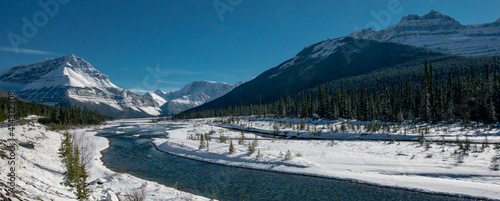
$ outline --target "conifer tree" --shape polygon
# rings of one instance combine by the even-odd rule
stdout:
[[[233,154],[235,151],[235,149],[233,145],[232,140],[230,140],[229,153],[229,154]]]
[[[205,149],[206,147],[206,143],[204,139],[204,136],[202,135],[200,135],[200,142],[199,149],[202,150],[200,149]]]
[[[243,145],[244,143],[244,141],[245,139],[243,130],[241,130],[241,136],[238,142],[239,145]]]

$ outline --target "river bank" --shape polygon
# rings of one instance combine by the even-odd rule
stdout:
[[[390,141],[388,136],[387,141],[323,140],[271,139],[248,133],[244,134],[243,144],[239,144],[241,132],[218,127],[218,124],[214,124],[214,119],[200,119],[202,120],[179,121],[179,129],[168,131],[169,139],[157,139],[153,142],[161,150],[174,155],[217,164],[255,169],[331,178],[409,190],[432,193],[486,199],[499,199],[500,190],[500,172],[492,169],[492,159],[497,155],[499,150],[492,144],[478,150],[465,153],[461,152],[458,144],[430,142],[422,145],[415,141]],[[259,144],[253,154],[248,154],[248,146],[255,141]],[[208,135],[211,140],[206,140],[204,147],[200,149],[200,140],[201,134]],[[230,140],[234,147],[234,153],[229,154]],[[473,139],[485,138],[479,132],[477,136],[469,136]],[[228,140],[224,143],[220,143],[220,135]],[[272,126],[263,127],[259,130],[272,129]],[[254,123],[250,124],[255,128],[260,124]],[[496,140],[498,136],[492,136],[490,140]],[[440,135],[429,136],[438,139]]]
[[[18,144],[22,144],[15,150],[16,157],[15,161],[16,167],[15,171],[16,175],[15,188],[18,192],[16,196],[8,195],[6,189],[8,179],[7,174],[9,171],[10,166],[6,164],[7,160],[2,160],[0,180],[2,187],[1,195],[5,198],[9,198],[13,200],[76,200],[73,188],[62,185],[64,169],[58,154],[58,149],[61,143],[61,133],[53,131],[47,130],[46,127],[37,123],[28,123],[21,125],[15,126],[15,138]],[[108,122],[109,124],[105,126],[96,126],[70,130],[69,132],[78,135],[86,137],[93,143],[94,149],[93,158],[91,167],[88,171],[90,176],[88,180],[90,183],[90,190],[91,200],[117,200],[132,193],[144,190],[147,200],[210,200],[206,198],[177,190],[157,183],[138,178],[129,174],[114,172],[105,167],[101,159],[101,151],[109,147],[107,138],[95,136],[96,132],[94,130],[106,127],[113,126],[113,122]],[[0,128],[0,140],[2,148],[8,141],[7,136],[8,128]]]

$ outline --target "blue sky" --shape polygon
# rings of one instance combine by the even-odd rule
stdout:
[[[144,0],[129,1],[107,0],[17,0],[13,1],[1,0],[0,8],[0,70],[14,65],[32,63],[44,58],[57,57],[72,53],[83,58],[99,70],[110,77],[111,81],[118,86],[136,91],[160,89],[167,91],[177,89],[192,81],[205,80],[224,82],[231,84],[248,80],[292,57],[304,47],[322,40],[344,36],[373,22],[385,27],[396,23],[404,16],[411,14],[424,15],[432,9],[454,18],[464,25],[477,23],[492,22],[500,18],[500,1],[496,0],[469,1],[461,0],[420,0],[341,1],[323,0],[308,1],[304,0]],[[390,13],[390,19],[378,22],[373,13]],[[36,32],[22,31],[26,20],[37,28]],[[49,11],[45,11],[38,3],[56,3],[48,5]],[[14,52],[11,40],[17,42],[18,51]]]

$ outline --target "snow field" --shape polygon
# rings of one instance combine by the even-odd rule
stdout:
[[[255,134],[245,133],[245,145],[238,144],[238,140],[241,136],[241,132],[219,126],[238,127],[272,133],[274,122],[268,119],[249,122],[241,119],[239,124],[229,124],[214,123],[215,118],[184,121],[178,121],[180,129],[168,131],[169,139],[156,139],[154,142],[159,149],[172,154],[197,160],[226,165],[279,172],[325,177],[426,192],[489,199],[500,199],[500,172],[492,169],[492,159],[500,154],[500,150],[490,143],[499,141],[498,129],[462,129],[459,125],[429,127],[429,132],[426,139],[437,139],[432,142],[421,144],[416,141],[389,141],[400,134],[387,135],[384,131],[379,133],[347,132],[325,132],[318,136],[304,131],[300,136],[317,137],[323,140],[285,139],[268,138],[257,136],[258,145],[254,154],[248,155],[248,146],[255,138]],[[459,135],[460,140],[465,140],[465,132],[470,140],[480,142],[484,141],[484,132],[488,133],[490,144],[481,151],[479,143],[477,150],[465,153],[459,149],[459,145],[451,142]],[[236,150],[233,154],[229,154],[229,142],[219,143],[220,134],[231,139]],[[200,149],[200,142],[199,138],[202,133],[212,137],[208,144],[208,148]],[[406,136],[402,135],[401,140],[414,140],[418,138],[418,134],[408,132]],[[444,145],[438,140],[444,136],[446,141]],[[382,141],[367,140],[371,138],[386,140]],[[290,150],[291,158],[285,157]],[[362,139],[344,141],[344,139]],[[338,140],[327,140],[334,137]],[[319,122],[311,122],[311,126]],[[302,121],[296,119],[287,121]],[[261,156],[257,157],[259,151]]]

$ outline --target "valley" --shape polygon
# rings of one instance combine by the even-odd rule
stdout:
[[[121,32],[127,21],[114,21],[101,27],[85,28],[99,21],[94,19],[71,32],[60,30],[56,33],[87,33],[68,40],[80,44],[63,51],[82,53],[88,61],[72,53],[61,54],[27,49],[21,52],[37,55],[38,61],[0,69],[0,155],[2,159],[0,182],[0,198],[8,200],[155,200],[500,200],[500,20],[464,25],[454,18],[434,10],[422,15],[408,14],[392,25],[364,29],[315,42],[291,53],[288,48],[300,43],[287,37],[306,30],[300,37],[324,38],[323,29],[332,25],[310,26],[326,19],[316,18],[294,25],[296,13],[283,18],[286,32],[263,31],[261,36],[252,31],[261,29],[245,25],[260,21],[253,14],[243,21],[233,21],[230,16],[249,12],[241,2],[217,24],[207,21],[197,27],[191,23],[202,6],[188,12],[174,10],[151,12],[162,16],[184,14],[175,18],[147,18],[139,20],[126,34]],[[387,13],[388,20],[404,10],[399,1],[378,13],[371,8],[370,15],[379,19],[380,12]],[[88,34],[87,30],[104,30],[112,26],[121,33]],[[273,35],[278,43],[254,41],[267,34]],[[86,37],[105,36],[106,40],[99,42],[87,42]],[[16,193],[7,191],[10,180],[16,180]],[[7,154],[15,146],[15,167]],[[213,1],[213,6],[220,18],[220,1]],[[157,61],[163,65],[153,70],[147,65]],[[154,10],[160,8],[149,4],[135,6]],[[11,50],[0,45],[0,56]],[[309,12],[335,14],[329,11],[318,12],[319,6]],[[216,30],[212,38],[201,34]],[[8,99],[8,92],[15,92],[16,98]],[[450,11],[462,20],[465,15]],[[75,51],[86,44],[90,49]],[[281,16],[285,10],[270,12]],[[40,59],[43,54],[56,57]],[[295,10],[309,9],[303,5]],[[52,43],[58,40],[44,38]],[[7,124],[10,119],[17,124]]]

